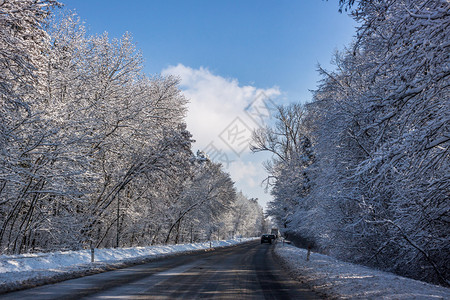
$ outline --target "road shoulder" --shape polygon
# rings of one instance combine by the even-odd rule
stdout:
[[[288,245],[277,244],[274,249],[274,254],[288,271],[291,276],[301,283],[305,284],[318,293],[328,298],[363,299],[450,299],[450,289],[443,287],[399,276],[394,274],[373,269],[363,266],[341,261],[328,256],[315,253],[311,253],[309,262],[306,260],[307,254],[307,250]]]

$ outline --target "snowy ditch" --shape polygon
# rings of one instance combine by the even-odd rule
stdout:
[[[331,299],[446,299],[450,299],[450,289],[403,277],[390,273],[377,270],[362,266],[341,261],[328,256],[315,253],[311,253],[309,260],[307,262],[307,250],[294,247],[290,245],[278,243],[274,249],[274,253],[289,272],[292,277],[308,285],[315,291]]]
[[[216,241],[190,244],[168,245],[111,249],[95,249],[95,262],[91,264],[91,250],[67,251],[61,251],[49,253],[41,253],[17,255],[0,255],[0,293],[7,292],[52,283],[107,271],[147,262],[160,258],[169,256],[185,254],[197,251],[203,251],[212,248],[226,247],[235,245],[256,239],[254,238],[244,238],[221,241]]]

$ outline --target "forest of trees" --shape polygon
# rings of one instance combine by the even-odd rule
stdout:
[[[143,73],[143,59],[128,33],[120,39],[109,39],[107,34],[89,36],[76,15],[62,12],[55,0],[4,0],[0,5],[0,253],[5,254],[41,251],[76,249],[87,247],[116,247],[143,246],[165,243],[197,242],[212,239],[259,235],[266,223],[262,209],[254,199],[249,199],[237,192],[230,177],[219,164],[212,162],[202,153],[194,154],[191,149],[192,137],[184,125],[187,101],[178,87],[178,79],[172,77],[148,76]]]
[[[267,222],[258,203],[237,191],[229,175],[203,153],[193,153],[191,146],[193,140],[184,123],[188,100],[181,94],[177,78],[144,75],[142,54],[136,49],[129,33],[119,39],[110,39],[107,34],[88,35],[77,16],[62,11],[54,0],[2,0],[0,8],[0,254],[76,249],[87,247],[120,247],[192,242],[241,236],[255,236],[266,230]],[[378,0],[364,1],[340,0],[341,10],[349,11],[359,24],[354,43],[334,57],[335,71],[318,68],[324,79],[314,92],[312,103],[278,106],[274,125],[255,130],[251,150],[272,152],[273,158],[265,166],[270,175],[267,181],[274,199],[267,210],[283,234],[297,243],[345,260],[372,266],[422,280],[450,286],[450,79],[450,3],[446,0]]]
[[[348,48],[334,56],[335,70],[331,72],[318,67],[323,79],[313,94],[313,101],[305,105],[295,104],[278,107],[274,125],[254,131],[252,151],[270,151],[274,158],[267,162],[268,180],[274,199],[269,205],[269,212],[284,234],[301,246],[311,246],[316,250],[345,260],[383,269],[418,279],[449,286],[450,282],[450,92],[450,3],[445,0],[398,0],[342,1],[340,10],[349,12],[359,24],[355,40]]]

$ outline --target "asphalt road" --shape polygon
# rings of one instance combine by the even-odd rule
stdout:
[[[271,248],[274,245],[262,244],[257,241],[233,247],[224,248],[212,251],[173,257],[127,268],[66,281],[17,292],[1,295],[0,299],[197,299],[202,298],[217,299],[320,299],[320,297],[297,282],[291,280],[279,266],[272,256]]]

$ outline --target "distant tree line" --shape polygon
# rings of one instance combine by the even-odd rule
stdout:
[[[274,158],[265,164],[270,174],[268,180],[274,199],[269,205],[269,214],[273,216],[282,232],[303,246],[312,246],[317,250],[345,260],[376,267],[415,278],[448,286],[450,273],[450,99],[449,95],[450,79],[450,2],[443,0],[394,1],[376,0],[372,1],[341,1],[341,8],[350,9],[352,15],[359,24],[355,40],[348,48],[334,57],[335,70],[331,72],[318,68],[324,78],[314,93],[313,101],[305,105],[295,104],[277,107],[276,125],[254,131],[252,151],[270,151]]]
[[[0,2],[0,254],[75,249],[86,247],[114,247],[143,246],[165,243],[183,243],[243,236],[258,236],[265,225],[262,209],[254,199],[249,199],[237,191],[229,175],[202,153],[195,155],[191,149],[192,138],[184,123],[188,100],[182,95],[175,77],[148,76],[143,73],[143,59],[128,33],[120,39],[109,39],[107,34],[89,36],[77,16],[71,14],[57,14],[59,4],[51,0],[6,0]]]

